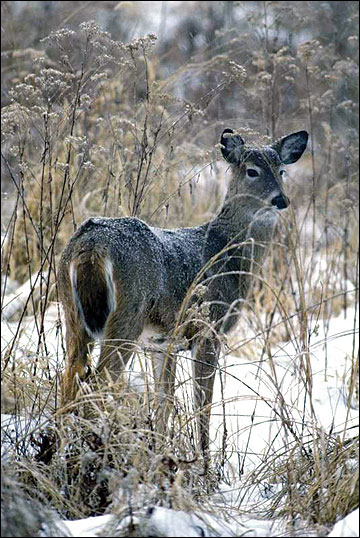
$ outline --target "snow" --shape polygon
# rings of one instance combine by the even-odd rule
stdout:
[[[255,537],[265,537],[278,536],[280,531],[280,526],[272,521],[249,519],[244,518],[242,522],[233,521],[231,525],[220,519],[204,514],[200,516],[182,511],[176,511],[161,507],[153,508],[152,513],[147,516],[146,536],[166,536],[175,538],[182,537],[187,538],[207,536],[208,537],[215,537],[219,536],[226,537],[242,536]],[[82,538],[97,536],[107,528],[118,531],[131,522],[129,517],[123,519],[120,524],[116,524],[116,516],[109,516],[94,517],[73,521],[68,521],[62,522],[71,536]],[[133,518],[132,523],[135,525],[139,523],[138,518]]]
[[[158,507],[153,512],[148,518],[147,527],[150,536],[166,536],[175,538],[182,537],[186,538],[203,536],[210,537],[220,536],[225,537],[245,536],[254,538],[279,536],[283,535],[283,530],[279,524],[270,520],[248,519],[244,517],[241,523],[234,521],[231,525],[225,522],[209,516],[205,518],[179,511]],[[66,529],[70,536],[81,538],[94,537],[104,535],[104,530],[110,526],[118,531],[128,523],[129,517],[122,520],[121,524],[116,525],[116,516],[106,515],[71,521],[62,521],[62,526]],[[359,536],[359,508],[338,522],[328,536],[330,538],[350,538]],[[137,519],[133,518],[133,523],[137,524]]]
[[[13,443],[18,439],[25,439],[28,435],[29,431],[33,431],[36,427],[38,425],[36,420],[26,419],[25,417],[15,414],[1,414],[1,454],[2,462],[5,462],[7,457],[11,454]],[[23,448],[29,456],[34,452],[31,448],[30,443],[27,443],[27,446]]]
[[[331,427],[345,436],[345,428],[358,423],[358,408],[347,405],[347,394],[343,391],[351,372],[351,357],[353,353],[354,320],[356,316],[355,309],[348,309],[347,313],[331,319],[327,325],[313,323],[310,329],[310,365],[312,373],[312,411],[304,400],[304,391],[299,385],[299,370],[305,365],[295,342],[288,342],[274,350],[273,359],[282,375],[278,375],[279,386],[275,387],[269,380],[268,371],[270,367],[267,361],[262,365],[231,355],[226,358],[225,394],[226,398],[226,418],[229,438],[235,443],[240,454],[248,453],[245,473],[258,463],[266,448],[275,435],[274,429],[281,430],[276,414],[277,406],[276,399],[279,391],[301,421],[305,412],[305,422],[310,432],[315,422],[320,423],[327,432]],[[146,518],[150,535],[179,537],[214,536],[237,536],[244,535],[253,537],[278,536],[284,532],[280,522],[252,517],[243,515],[230,518],[231,524],[221,518],[204,514],[192,514],[158,507]],[[109,524],[111,515],[65,523],[72,536],[96,536],[101,528]],[[358,509],[337,523],[329,536],[334,537],[359,536]],[[214,409],[211,426],[215,444],[219,448],[222,438],[223,418],[221,398]],[[228,495],[229,486],[223,485],[223,496],[230,503],[236,505],[238,490],[235,482]],[[248,506],[255,504],[264,493],[255,488],[252,496],[247,497]],[[214,394],[222,395],[219,377],[215,386]],[[233,466],[237,466],[237,454],[234,454]],[[251,428],[249,419],[252,415],[254,419]],[[261,396],[260,400],[254,392],[255,388]],[[184,356],[184,362],[190,357]]]
[[[327,432],[333,425],[339,434],[347,427],[358,424],[358,409],[349,409],[347,405],[347,396],[344,392],[344,388],[351,375],[351,361],[353,341],[352,321],[355,315],[355,310],[347,311],[347,318],[342,315],[330,320],[326,336],[324,327],[320,326],[310,340],[310,361],[312,387],[305,391],[304,384],[299,383],[299,379],[304,377],[305,360],[293,341],[272,350],[276,371],[278,386],[274,385],[270,361],[254,362],[229,355],[226,360],[226,375],[224,392],[226,397],[226,418],[229,437],[236,436],[237,450],[242,454],[246,451],[254,456],[247,458],[248,470],[258,462],[266,443],[274,439],[276,431],[280,431],[281,410],[279,400],[280,395],[291,409],[294,428],[302,428],[304,423],[310,435],[314,425],[320,423]],[[221,437],[224,418],[222,412],[222,403],[219,397],[212,422],[212,429]],[[221,385],[218,377],[215,384],[214,394],[221,395]],[[279,435],[278,444],[273,444],[273,452],[281,445],[282,440]],[[253,352],[255,356],[261,357],[261,344],[258,350]],[[309,401],[309,393],[312,393],[312,407]],[[253,423],[249,420],[254,417]]]
[[[354,308],[348,308],[346,313],[330,319],[328,323],[313,321],[310,328],[309,361],[302,353],[296,340],[272,346],[272,360],[276,368],[276,384],[272,373],[270,360],[254,361],[240,352],[226,356],[222,365],[225,405],[224,417],[220,376],[216,380],[214,394],[214,406],[211,424],[211,433],[216,451],[221,448],[225,419],[228,432],[228,450],[233,449],[233,454],[229,459],[228,470],[233,479],[231,486],[224,483],[220,484],[220,496],[223,500],[223,511],[218,513],[189,513],[155,506],[145,517],[148,535],[193,537],[198,536],[279,536],[285,533],[284,523],[277,520],[256,518],[256,507],[260,499],[263,503],[272,492],[266,490],[266,483],[248,490],[246,497],[239,498],[239,493],[248,473],[284,444],[279,394],[291,411],[294,428],[304,428],[310,436],[316,427],[322,426],[326,433],[331,429],[345,439],[348,427],[358,425],[358,409],[355,399],[348,406],[348,390],[351,373],[354,339],[358,329],[354,322],[358,316]],[[106,535],[107,529],[123,528],[129,523],[128,519],[110,514],[73,521],[60,521],[70,536],[87,537]],[[6,458],[11,448],[10,439],[22,437],[22,432],[39,429],[39,421],[31,424],[30,419],[9,414],[2,416],[2,456]],[[50,365],[53,372],[60,371],[62,359],[59,337],[54,327],[57,313],[55,306],[47,315],[45,325],[55,362]],[[24,327],[16,352],[18,358],[25,360],[28,355],[36,352],[37,338],[34,338],[34,329],[29,320],[25,320]],[[334,525],[329,537],[359,536],[358,509]],[[178,372],[179,377],[189,378],[190,356],[186,353],[180,361]],[[16,325],[6,322],[2,331],[3,345],[11,339]],[[135,390],[141,390],[143,372],[129,374],[129,379]],[[262,341],[256,338],[252,344],[250,356],[261,358]],[[236,348],[236,337],[240,346],[244,336],[239,333],[234,336],[231,348]],[[312,386],[308,387],[305,372],[306,367],[311,370]],[[244,465],[240,483],[239,458]],[[185,396],[191,392],[182,385]],[[229,517],[223,516],[228,506]],[[210,496],[207,501],[207,508],[211,502]]]
[[[114,519],[112,515],[102,515],[104,516],[90,517],[88,518],[70,521],[62,521],[62,525],[66,528],[70,536],[81,538],[94,537],[99,535],[107,525],[109,525]]]
[[[341,520],[336,523],[333,529],[328,536],[330,538],[341,538],[346,537],[350,538],[355,537],[359,537],[359,509],[358,509],[347,515],[344,519]]]

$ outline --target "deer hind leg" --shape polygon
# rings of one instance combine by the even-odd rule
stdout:
[[[124,307],[110,314],[105,325],[103,336],[101,342],[101,349],[99,361],[95,374],[99,376],[101,380],[105,382],[109,375],[112,381],[117,381],[135,350],[137,341],[142,331],[144,323],[143,317],[140,313],[128,312]]]
[[[90,372],[90,363],[89,359],[93,343],[92,339],[88,334],[81,323],[74,316],[72,320],[66,320],[66,349],[67,351],[65,371],[62,378],[61,389],[61,402],[64,407],[75,399],[78,388],[78,384],[79,380],[83,381],[87,378]]]
[[[62,385],[62,400],[65,405],[75,398],[77,389],[76,377],[84,380],[89,376],[90,370],[88,356],[92,342],[100,337],[110,313],[115,310],[115,286],[113,276],[113,265],[102,250],[85,250],[78,255],[74,257],[68,265],[64,263],[60,264],[59,276],[61,301],[64,307],[66,322],[67,364]]]
[[[195,349],[193,366],[194,384],[194,402],[197,413],[198,432],[200,444],[204,459],[205,465],[205,470],[207,470],[209,458],[209,429],[212,399],[214,382],[220,347],[219,343],[213,339],[204,338],[198,342]]]

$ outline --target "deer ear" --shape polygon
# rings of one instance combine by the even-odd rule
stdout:
[[[232,164],[239,164],[241,156],[245,142],[239,135],[235,135],[233,129],[225,129],[222,134],[220,142],[222,146],[221,150],[222,154],[226,161]]]
[[[308,133],[305,131],[299,131],[283,137],[270,146],[277,151],[283,164],[291,164],[297,161],[302,155],[306,148],[308,139]]]

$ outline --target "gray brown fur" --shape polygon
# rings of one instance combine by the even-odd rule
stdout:
[[[298,160],[306,148],[308,135],[304,130],[287,136],[270,145],[259,148],[247,147],[241,137],[226,129],[221,136],[222,154],[232,168],[232,177],[224,203],[219,213],[213,220],[198,227],[169,230],[152,227],[137,218],[90,218],[80,226],[63,252],[59,269],[59,292],[65,313],[66,327],[67,361],[62,387],[63,403],[67,404],[75,398],[77,389],[77,376],[83,381],[90,373],[88,352],[97,337],[102,341],[99,363],[92,376],[102,377],[106,369],[114,381],[118,378],[133,352],[132,343],[136,342],[147,325],[156,326],[164,341],[174,329],[185,295],[201,269],[216,255],[216,260],[202,276],[207,289],[201,300],[209,303],[210,318],[218,332],[227,333],[237,322],[242,301],[247,297],[253,276],[262,262],[273,233],[279,212],[290,204],[284,190],[280,169],[283,164],[290,164]],[[193,325],[189,324],[185,333],[191,344],[194,361],[194,386],[195,406],[202,410],[199,414],[199,432],[201,447],[205,454],[208,450],[209,436],[208,432],[214,377],[220,349],[217,338]],[[175,358],[154,373],[159,388],[171,402],[174,390]]]

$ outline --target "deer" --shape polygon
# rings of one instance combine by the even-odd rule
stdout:
[[[268,145],[247,145],[241,135],[226,127],[220,138],[221,153],[232,173],[223,204],[214,219],[199,226],[168,229],[150,226],[136,217],[92,217],[83,222],[73,235],[62,254],[58,271],[59,294],[65,316],[66,334],[66,363],[61,385],[63,407],[75,401],[80,383],[86,380],[118,381],[139,342],[148,341],[156,352],[153,367],[155,386],[165,404],[165,424],[173,401],[175,387],[176,353],[166,354],[166,346],[179,319],[179,314],[194,282],[201,282],[203,290],[198,300],[207,307],[209,324],[186,323],[183,334],[191,352],[193,367],[192,377],[195,409],[197,413],[198,445],[204,457],[208,458],[210,441],[209,428],[215,376],[221,351],[221,340],[218,335],[228,335],[241,317],[241,306],[248,296],[256,275],[267,254],[279,216],[291,203],[284,190],[284,166],[297,162],[306,149],[309,134],[304,130],[289,134]],[[96,368],[92,368],[90,353],[95,341],[102,343]]]

